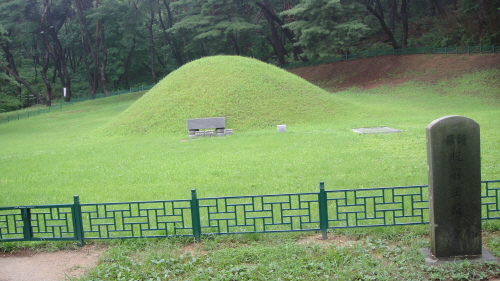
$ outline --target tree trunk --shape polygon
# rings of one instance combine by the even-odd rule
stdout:
[[[24,80],[19,76],[12,70],[8,67],[4,65],[4,69],[11,75],[20,83],[25,86],[28,91],[35,96],[37,100],[40,104],[44,104],[44,103],[39,93],[38,93]]]
[[[282,46],[281,40],[280,38],[273,19],[272,16],[273,13],[271,12],[269,7],[268,7],[264,4],[257,2],[255,3],[261,8],[266,19],[269,25],[271,33],[272,43],[273,48],[278,59],[278,64],[281,65],[285,64],[286,62],[284,58],[285,53],[284,55],[285,50],[284,46]]]
[[[132,45],[128,53],[126,60],[124,64],[124,70],[123,77],[125,86],[128,90],[130,88],[129,79],[128,81],[129,69],[131,60],[135,47],[135,39],[134,37]]]
[[[66,95],[64,98],[65,101],[70,101],[71,95],[71,78],[68,72],[65,58],[65,54],[63,50],[62,45],[58,37],[58,32],[65,22],[66,18],[62,19],[58,18],[59,15],[54,15],[50,13],[50,5],[49,0],[44,0],[43,3],[44,7],[44,11],[42,14],[39,25],[40,32],[44,41],[46,49],[49,53],[53,60],[59,75],[60,80],[63,87],[66,88]],[[46,36],[47,31],[52,39],[52,49]],[[47,28],[43,27],[46,19],[49,23],[49,27]],[[54,24],[55,21],[58,24]]]
[[[11,46],[9,42],[5,42],[5,45],[1,45],[2,50],[4,51],[5,57],[7,61],[7,65],[17,76],[18,74],[18,73],[14,58],[11,52],[10,51],[10,46]],[[16,92],[17,96],[20,96],[21,94],[21,87],[16,87]]]
[[[402,21],[403,25],[402,36],[402,48],[406,48],[407,47],[408,35],[408,9],[407,0],[402,0],[401,11]]]
[[[436,6],[439,12],[439,14],[445,17],[446,17],[446,12],[443,6],[442,5],[441,0],[434,0],[436,4]]]
[[[154,11],[150,11],[150,20],[147,24],[148,32],[149,30],[150,51],[150,66],[153,83],[154,84],[155,84],[159,81],[157,81],[157,76],[155,68],[155,57],[154,40],[153,29],[154,15]]]
[[[17,68],[15,63],[14,58],[11,52],[10,51],[10,46],[11,46],[9,42],[6,42],[5,45],[3,45],[1,46],[3,51],[4,51],[5,57],[7,61],[7,65],[13,72],[17,74],[18,73]]]
[[[51,105],[52,92],[52,88],[50,82],[47,78],[47,74],[49,62],[49,54],[48,50],[46,50],[43,57],[43,67],[41,71],[40,71],[42,78],[47,90],[46,97],[46,105],[49,106]]]
[[[400,47],[395,40],[393,32],[390,29],[386,24],[383,16],[376,11],[371,5],[371,1],[369,0],[364,0],[364,4],[368,11],[374,15],[378,20],[382,28],[389,38],[388,42],[389,41],[394,49],[399,49]],[[378,0],[374,0],[379,3],[376,5],[380,6],[380,1]]]
[[[429,12],[430,16],[434,16],[435,14],[435,10],[437,9],[440,15],[446,17],[446,13],[442,5],[441,0],[430,0],[429,3]]]
[[[398,1],[396,0],[391,0],[390,5],[390,13],[389,18],[390,16],[389,23],[389,27],[391,31],[394,31],[395,29],[396,16],[398,4]]]
[[[107,88],[106,74],[107,58],[107,51],[104,43],[105,41],[104,27],[104,23],[102,21],[100,25],[101,27],[99,39],[99,43],[102,54],[101,66],[100,71],[100,75],[101,87],[103,91],[103,92],[107,97],[109,96],[109,92]]]
[[[256,5],[260,7],[263,11],[265,14],[266,18],[266,20],[268,16],[279,25],[283,33],[288,40],[292,43],[295,60],[299,60],[299,56],[302,61],[308,61],[308,59],[299,55],[303,53],[302,47],[298,46],[293,45],[296,43],[295,37],[291,31],[287,28],[282,28],[285,23],[282,19],[278,17],[274,11],[272,9],[271,2],[270,4],[269,0],[265,0],[264,4],[256,1]],[[283,44],[280,44],[282,47],[284,50]]]
[[[91,97],[94,97],[97,90],[98,82],[98,73],[97,69],[98,65],[98,60],[97,55],[92,42],[91,37],[88,30],[88,25],[85,17],[82,12],[86,10],[82,0],[76,0],[76,10],[78,15],[80,32],[81,41],[81,45],[83,53],[83,59],[85,66],[87,74],[87,78],[89,85],[89,90]],[[93,66],[91,70],[91,64],[88,59],[90,55],[93,62]]]
[[[182,58],[182,55],[179,50],[178,45],[175,39],[176,38],[171,38],[166,31],[167,29],[164,23],[163,19],[161,15],[161,11],[158,11],[159,15],[159,18],[166,44],[166,45],[170,46],[173,55],[179,66],[183,66],[184,62]],[[166,8],[168,19],[168,26],[170,29],[173,25],[171,11],[169,5],[166,0],[162,0]]]
[[[190,58],[189,53],[186,49],[185,54],[186,58],[186,62],[190,62],[191,61]],[[183,37],[181,32],[181,36],[183,43],[183,44],[184,47],[185,49],[187,44],[185,39],[184,36]]]
[[[46,32],[45,34],[44,27],[45,19],[47,15],[48,11],[48,5],[45,5],[44,9],[40,18],[39,25],[39,32],[41,35],[43,44],[45,51],[43,57],[43,66],[41,72],[40,70],[42,78],[47,90],[46,97],[46,102],[47,106],[51,106],[52,90],[51,84],[47,76],[48,69],[49,63],[49,55],[51,51],[50,46],[48,42]]]
[[[65,60],[65,58],[61,43],[58,37],[57,32],[54,27],[49,27],[49,32],[52,38],[53,43],[54,47],[54,54],[53,52],[54,61],[56,61],[56,64],[60,70],[59,77],[63,88],[66,88],[66,96],[64,97],[64,101],[69,102],[71,98],[71,78],[68,72]]]
[[[234,35],[230,35],[231,42],[233,43],[234,51],[235,49],[235,53],[238,57],[240,54],[240,50],[237,39],[236,38]]]
[[[487,22],[486,19],[485,5],[484,0],[478,0],[477,2],[478,8],[477,12],[478,26],[479,36],[477,37],[481,38],[484,33]]]
[[[277,31],[273,21],[270,16],[266,13],[265,15],[266,19],[268,22],[271,30],[273,47],[278,58],[278,64],[281,65],[285,64],[286,62],[284,58],[283,45],[282,47],[281,42]]]

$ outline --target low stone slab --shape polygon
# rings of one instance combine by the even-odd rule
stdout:
[[[488,251],[482,247],[482,251],[481,255],[469,255],[457,256],[442,258],[437,258],[433,256],[429,248],[424,248],[419,251],[424,255],[425,261],[428,265],[436,265],[443,264],[451,262],[462,262],[466,260],[471,263],[482,262],[493,262],[500,263],[500,259],[499,259],[493,255]]]
[[[191,119],[187,119],[187,129],[190,130],[208,129],[225,128],[225,117],[214,117],[212,118],[205,118]]]
[[[389,133],[398,133],[402,131],[400,130],[388,127],[369,127],[367,128],[362,128],[352,129],[352,131],[353,131],[360,134],[370,134]]]

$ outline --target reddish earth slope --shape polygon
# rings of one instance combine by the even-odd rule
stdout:
[[[374,57],[349,61],[345,61],[310,67],[291,69],[289,71],[323,88],[332,92],[351,87],[360,87],[366,89],[372,88],[381,85],[397,85],[412,80],[431,82],[458,76],[475,71],[484,70],[493,68],[500,69],[500,54],[447,54],[439,55],[434,54],[430,55],[411,55]]]

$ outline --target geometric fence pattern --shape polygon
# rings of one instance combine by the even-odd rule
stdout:
[[[426,185],[419,186],[363,189],[328,192],[328,209],[330,209],[328,222],[329,228],[363,227],[370,226],[407,225],[428,223],[428,189]]]
[[[344,190],[324,190],[324,184],[320,183],[320,192],[267,195],[240,196],[209,198],[197,198],[196,190],[192,191],[191,199],[159,201],[115,203],[81,204],[77,195],[73,204],[7,207],[0,207],[0,241],[78,240],[82,246],[85,239],[143,238],[154,237],[190,236],[199,241],[202,235],[304,231],[321,231],[325,239],[328,229],[345,228],[424,224],[428,223],[428,185]],[[500,219],[500,180],[482,182],[482,219]]]

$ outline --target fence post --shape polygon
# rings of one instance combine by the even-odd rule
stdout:
[[[199,201],[197,198],[196,189],[192,189],[191,210],[192,222],[193,234],[196,242],[200,242],[201,240],[201,227],[200,218],[199,205]]]
[[[33,237],[33,235],[31,223],[31,215],[30,208],[26,207],[21,207],[21,211],[23,223],[23,232],[24,240],[27,241],[31,241]]]
[[[318,194],[319,210],[320,229],[322,233],[322,239],[325,240],[327,239],[328,221],[327,200],[326,191],[325,193],[324,186],[324,182],[320,182],[320,190]]]
[[[79,246],[83,246],[85,244],[84,240],[83,223],[81,208],[79,197],[80,196],[76,195],[74,197],[74,203],[72,208],[72,212],[74,229],[75,239],[79,241],[78,242]]]

